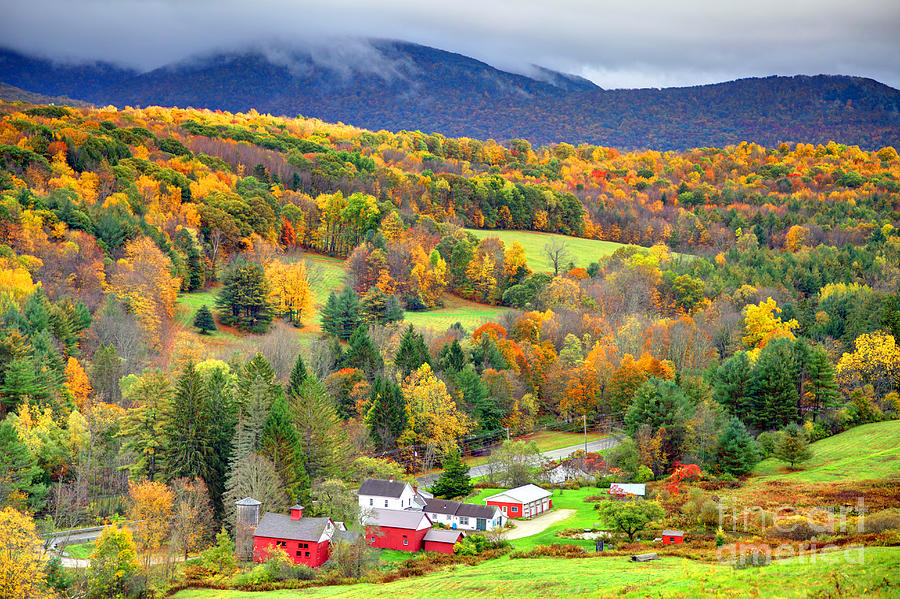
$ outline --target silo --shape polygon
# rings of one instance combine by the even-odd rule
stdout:
[[[258,525],[261,502],[250,497],[248,497],[236,502],[235,546],[236,550],[236,557],[241,560],[251,560],[253,557],[253,536]]]

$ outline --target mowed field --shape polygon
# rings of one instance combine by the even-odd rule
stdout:
[[[504,598],[527,599],[625,597],[746,597],[795,598],[815,596],[830,597],[895,597],[900,580],[900,548],[870,547],[863,551],[849,550],[817,555],[814,562],[804,557],[777,561],[766,567],[737,570],[724,563],[705,563],[677,557],[665,557],[653,562],[633,563],[623,556],[586,559],[568,559],[550,558],[519,560],[504,558],[484,562],[476,566],[449,568],[435,574],[383,584],[365,584],[253,593],[225,590],[187,590],[173,595],[177,599],[236,599],[246,597],[258,599],[290,599],[299,597],[357,599],[425,599]]]
[[[302,342],[307,343],[318,337],[321,331],[320,312],[331,291],[338,292],[344,287],[347,273],[342,259],[306,253],[293,259],[306,261],[307,271],[314,297],[314,308],[309,318],[304,320],[304,327],[297,329]],[[479,326],[487,322],[496,320],[505,308],[472,302],[450,294],[445,294],[443,307],[431,311],[405,313],[405,320],[418,328],[429,328],[442,332],[458,321],[470,333]],[[183,328],[193,331],[192,324],[197,310],[204,304],[215,312],[215,298],[219,288],[214,288],[206,291],[180,294],[176,306],[176,319]],[[223,342],[239,338],[232,331],[218,331],[204,339],[218,339]]]
[[[569,254],[569,259],[578,267],[586,267],[600,258],[611,254],[626,245],[614,242],[573,237],[563,235],[530,231],[465,229],[480,239],[491,237],[496,237],[508,247],[516,240],[524,247],[529,268],[536,272],[545,272],[553,270],[552,264],[544,252],[544,246],[555,239],[566,244]]]
[[[809,461],[802,464],[800,470],[791,472],[786,469],[785,463],[771,458],[760,463],[755,470],[755,480],[781,480],[799,482],[817,482],[854,481],[895,477],[900,478],[900,421],[894,420],[858,426],[847,431],[811,444],[813,456]]]

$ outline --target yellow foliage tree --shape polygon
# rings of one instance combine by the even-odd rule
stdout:
[[[799,323],[794,319],[784,321],[776,315],[781,312],[774,299],[770,297],[756,305],[748,305],[746,309],[745,324],[745,335],[741,338],[745,346],[751,348],[750,355],[751,359],[755,359],[759,353],[772,339],[785,337],[793,340],[795,337],[792,331],[799,327]]]
[[[0,510],[0,597],[12,599],[38,599],[55,596],[45,585],[44,563],[41,557],[42,542],[35,532],[35,526],[31,517],[10,507]]]
[[[93,389],[84,370],[76,358],[69,356],[65,371],[66,383],[66,387],[72,395],[78,410],[83,410],[85,405],[89,402]]]
[[[527,261],[524,247],[518,241],[514,241],[506,251],[504,258],[504,268],[507,275],[511,277],[516,275],[520,268],[524,270],[523,275],[526,276],[531,273],[527,265]]]
[[[404,444],[419,443],[439,447],[446,451],[455,446],[459,437],[471,430],[472,423],[469,417],[457,407],[447,390],[445,383],[437,378],[428,363],[424,363],[405,380],[402,389],[409,416],[409,427],[400,440]]]
[[[153,551],[161,547],[168,534],[170,519],[172,515],[174,496],[168,486],[161,482],[147,481],[137,483],[129,480],[129,504],[127,512],[128,518],[136,523],[135,528],[138,548],[145,553],[145,564],[149,565],[150,556]]]
[[[266,268],[266,275],[269,283],[270,293],[270,299],[277,313],[286,315],[293,322],[298,322],[310,315],[313,307],[313,295],[308,281],[305,261],[286,263],[276,260],[269,263]]]
[[[877,392],[884,394],[894,390],[900,383],[900,350],[893,336],[882,331],[877,331],[861,335],[855,340],[855,352],[843,354],[837,365],[837,371],[841,384],[850,390],[870,383]]]

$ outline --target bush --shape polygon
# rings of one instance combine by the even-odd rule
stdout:
[[[680,510],[683,515],[690,516],[694,516],[698,515],[699,511],[696,503],[691,500],[687,500],[682,506]]]
[[[811,524],[808,518],[800,516],[794,516],[777,522],[777,526],[773,532],[773,536],[780,538],[798,541],[807,541],[822,533],[813,529]]]
[[[583,548],[577,545],[569,544],[561,544],[555,543],[550,545],[540,545],[527,552],[521,551],[515,551],[510,554],[510,559],[524,559],[546,557],[579,558],[591,555],[583,550]]]
[[[775,437],[773,433],[768,431],[764,431],[758,435],[756,441],[762,457],[764,459],[770,457],[774,453]]]
[[[891,530],[900,529],[900,511],[893,509],[881,511],[866,517],[864,520],[864,528],[866,533],[879,533]]]
[[[719,521],[719,506],[715,501],[709,500],[705,500],[701,506],[699,515],[698,516],[698,522],[708,528],[712,528],[718,525]]]
[[[654,475],[651,469],[645,465],[642,464],[638,469],[637,473],[635,477],[635,482],[640,483],[644,483],[653,480]]]
[[[478,555],[488,550],[498,549],[502,549],[510,547],[510,542],[499,536],[495,539],[488,539],[485,535],[479,534],[472,534],[465,537],[454,546],[454,553],[461,556],[473,556]]]

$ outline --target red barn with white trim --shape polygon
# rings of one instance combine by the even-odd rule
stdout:
[[[532,518],[552,509],[552,492],[543,489],[533,484],[529,484],[501,492],[486,498],[485,503],[489,506],[497,506],[506,517],[513,518]]]
[[[390,549],[414,552],[422,549],[424,537],[431,528],[432,522],[424,512],[409,510],[395,510],[375,509],[370,516],[366,518],[365,536],[369,544],[373,547],[381,549]]]
[[[284,549],[295,564],[303,564],[313,567],[319,567],[329,559],[329,545],[336,528],[335,523],[329,518],[302,518],[303,506],[296,505],[290,509],[290,515],[267,512],[263,516],[254,534],[254,550],[253,555],[255,562],[268,560],[270,548],[277,547]]]

